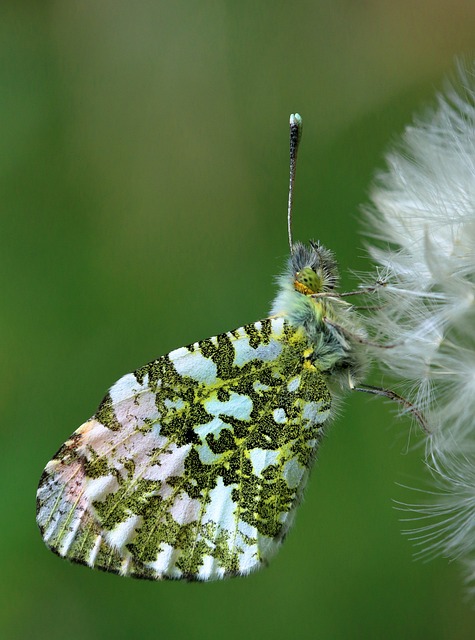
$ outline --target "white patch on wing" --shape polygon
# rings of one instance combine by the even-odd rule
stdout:
[[[110,441],[114,433],[95,419],[92,419],[82,425],[78,430],[81,434],[81,439],[77,447],[77,453],[87,459],[91,457],[90,449],[93,449],[95,454],[99,456],[110,454],[111,444],[110,446]]]
[[[180,348],[169,353],[169,357],[179,375],[186,376],[200,383],[211,385],[217,378],[217,369],[216,365],[210,358],[206,358],[203,354],[198,351],[192,352],[185,348]]]
[[[302,376],[298,375],[289,380],[287,384],[287,388],[289,392],[293,392],[295,391],[299,388],[301,381],[301,377]]]
[[[194,429],[202,444],[195,446],[199,454],[201,462],[208,464],[211,464],[217,461],[221,458],[221,454],[216,454],[212,452],[206,440],[206,436],[211,433],[217,439],[223,429],[230,429],[230,426],[217,417],[215,417],[209,422],[199,426]]]
[[[277,337],[281,337],[283,333],[284,329],[284,319],[283,316],[271,319],[271,323],[272,333]]]
[[[189,524],[197,520],[201,509],[201,504],[199,500],[189,498],[188,496],[180,495],[174,502],[170,509],[170,512],[174,520],[180,525]]]
[[[69,528],[62,538],[59,547],[59,551],[62,556],[67,554],[71,545],[74,540],[79,529],[81,524],[81,519],[78,514],[74,513],[73,518],[69,526]]]
[[[328,418],[330,411],[326,410],[322,412],[320,410],[322,402],[306,402],[304,406],[302,414],[304,419],[309,421],[314,424],[321,424],[325,422]]]
[[[230,399],[224,402],[219,400],[214,396],[204,402],[204,407],[208,413],[215,416],[224,415],[231,416],[240,420],[249,420],[253,405],[251,398],[246,395],[242,395],[235,392],[230,392]]]
[[[172,409],[179,410],[183,409],[186,405],[186,403],[180,398],[173,400],[166,398],[164,402],[165,405],[167,409]]]
[[[149,431],[142,431],[135,429],[131,429],[122,437],[122,432],[113,440],[109,454],[105,454],[108,461],[121,471],[122,475],[130,473],[130,470],[124,469],[123,463],[125,459],[134,459],[134,475],[137,476],[143,474],[146,467],[150,465],[151,459],[156,460],[158,451],[167,451],[168,437],[160,436],[157,429],[152,429]]]
[[[145,420],[157,420],[160,416],[156,404],[156,395],[149,390],[146,390],[137,395],[118,402],[113,401],[113,407],[116,418],[123,428],[130,425],[133,429],[145,425]]]
[[[85,495],[87,499],[91,504],[96,501],[103,501],[108,494],[116,492],[119,488],[119,485],[115,476],[111,475],[106,475],[95,478],[87,477],[85,484]]]
[[[202,564],[198,570],[198,577],[203,580],[218,579],[224,577],[225,573],[225,569],[220,565],[218,559],[210,555],[204,555]]]
[[[122,561],[120,571],[120,575],[125,576],[129,574],[130,568],[132,563],[132,559],[130,555],[127,555]]]
[[[109,545],[123,553],[124,551],[125,545],[132,541],[135,536],[136,529],[140,527],[142,523],[142,516],[131,514],[126,520],[115,525],[113,529],[109,531],[105,531],[104,536]]]
[[[246,537],[251,539],[257,537],[257,529],[253,526],[248,523],[241,520],[238,525],[238,535],[242,537]]]
[[[223,454],[216,454],[211,451],[207,442],[203,440],[203,443],[195,448],[197,448],[200,460],[204,464],[212,464],[218,462],[221,458]]]
[[[166,575],[173,578],[180,578],[182,574],[181,570],[176,567],[175,562],[179,555],[179,550],[167,543],[163,542],[159,544],[161,549],[157,556],[156,560],[146,565],[155,572],[159,576]]]
[[[278,424],[285,424],[287,421],[287,417],[284,409],[282,408],[278,408],[273,410],[273,415],[274,421]]]
[[[235,352],[234,363],[235,366],[241,366],[255,359],[267,362],[275,360],[280,354],[282,350],[282,344],[278,341],[271,338],[270,342],[267,345],[261,344],[254,348],[250,346],[249,337],[245,336],[233,342]]]
[[[217,524],[222,528],[227,530],[231,533],[235,532],[236,524],[236,519],[234,513],[236,505],[232,498],[233,485],[225,486],[222,477],[218,477],[216,486],[209,492],[209,496],[210,502],[206,505],[206,509],[202,521],[204,523],[211,521]]]
[[[113,404],[116,404],[126,400],[132,399],[141,392],[147,389],[148,383],[148,374],[141,385],[132,372],[121,377],[111,388],[109,392]]]
[[[165,450],[158,458],[153,465],[149,465],[143,472],[143,479],[165,481],[171,476],[180,476],[184,474],[184,461],[192,446],[191,444],[184,445],[179,447],[174,443],[170,443]]]
[[[255,448],[249,451],[250,458],[252,465],[254,474],[260,476],[263,470],[269,466],[276,463],[279,455],[279,450],[267,450],[259,448]]]
[[[173,495],[175,494],[175,489],[170,485],[163,481],[157,493],[163,500],[167,500],[168,499]]]
[[[243,550],[239,557],[239,571],[246,574],[258,568],[260,564],[260,554],[258,549],[257,544],[242,544]]]
[[[213,433],[217,438],[223,428],[229,428],[229,425],[225,424],[219,417],[215,417],[207,423],[194,427],[194,430],[197,434],[201,440],[204,440],[209,433]]]
[[[258,392],[261,391],[267,391],[270,389],[269,385],[264,384],[257,380],[253,382],[253,387],[254,391]]]
[[[293,489],[297,488],[301,481],[306,469],[300,465],[296,458],[291,458],[284,464],[283,471],[283,475],[289,487]]]
[[[101,545],[102,539],[102,535],[98,535],[96,538],[95,542],[90,551],[88,558],[87,563],[90,567],[94,567],[95,562]]]

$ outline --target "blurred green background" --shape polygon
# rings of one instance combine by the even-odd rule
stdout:
[[[459,567],[442,559],[416,563],[393,499],[414,499],[396,483],[420,486],[424,473],[409,422],[395,420],[393,406],[363,397],[351,397],[324,444],[294,530],[269,568],[248,578],[208,584],[152,583],[123,579],[68,564],[46,551],[35,525],[35,491],[43,466],[69,434],[94,412],[105,391],[119,376],[174,348],[266,316],[275,288],[273,281],[287,257],[286,215],[289,112],[298,110],[304,117],[304,136],[299,159],[293,233],[297,239],[318,238],[337,253],[345,287],[352,286],[348,270],[367,268],[360,218],[375,169],[384,167],[383,154],[418,110],[430,100],[458,54],[471,59],[475,43],[475,3],[471,0],[317,0],[313,2],[231,2],[21,1],[0,3],[0,172],[1,188],[0,263],[2,356],[1,361],[1,568],[0,634],[2,638],[294,638],[401,638],[462,639],[475,637],[475,614],[464,600]]]

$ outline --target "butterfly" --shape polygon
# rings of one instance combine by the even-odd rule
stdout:
[[[364,330],[355,309],[337,293],[338,275],[334,255],[318,242],[293,243],[291,229],[292,197],[297,154],[302,128],[301,116],[293,114],[290,119],[290,178],[288,216],[290,255],[286,272],[279,278],[279,289],[269,317],[169,353],[122,377],[112,386],[93,417],[76,430],[46,466],[37,492],[37,521],[46,545],[55,553],[77,563],[126,576],[150,579],[210,580],[249,573],[267,564],[279,547],[291,525],[326,426],[333,415],[335,399],[345,390],[353,389],[365,371]]]

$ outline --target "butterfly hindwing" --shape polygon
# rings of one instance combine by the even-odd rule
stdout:
[[[275,553],[291,523],[332,403],[324,378],[315,366],[305,333],[276,316],[174,351],[119,379],[104,399],[94,417],[76,431],[45,468],[38,491],[38,523],[48,546],[62,557],[101,569],[149,579],[176,578],[205,580],[248,573],[265,563]]]

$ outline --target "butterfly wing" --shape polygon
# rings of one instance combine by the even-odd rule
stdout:
[[[302,330],[293,329],[281,316],[257,322],[174,351],[121,378],[107,394],[94,417],[79,428],[46,466],[37,493],[37,520],[47,546],[62,557],[103,570],[150,579],[175,578],[206,580],[247,573],[266,563],[276,551],[290,525],[330,409],[331,399],[323,377],[311,362],[311,350]]]

